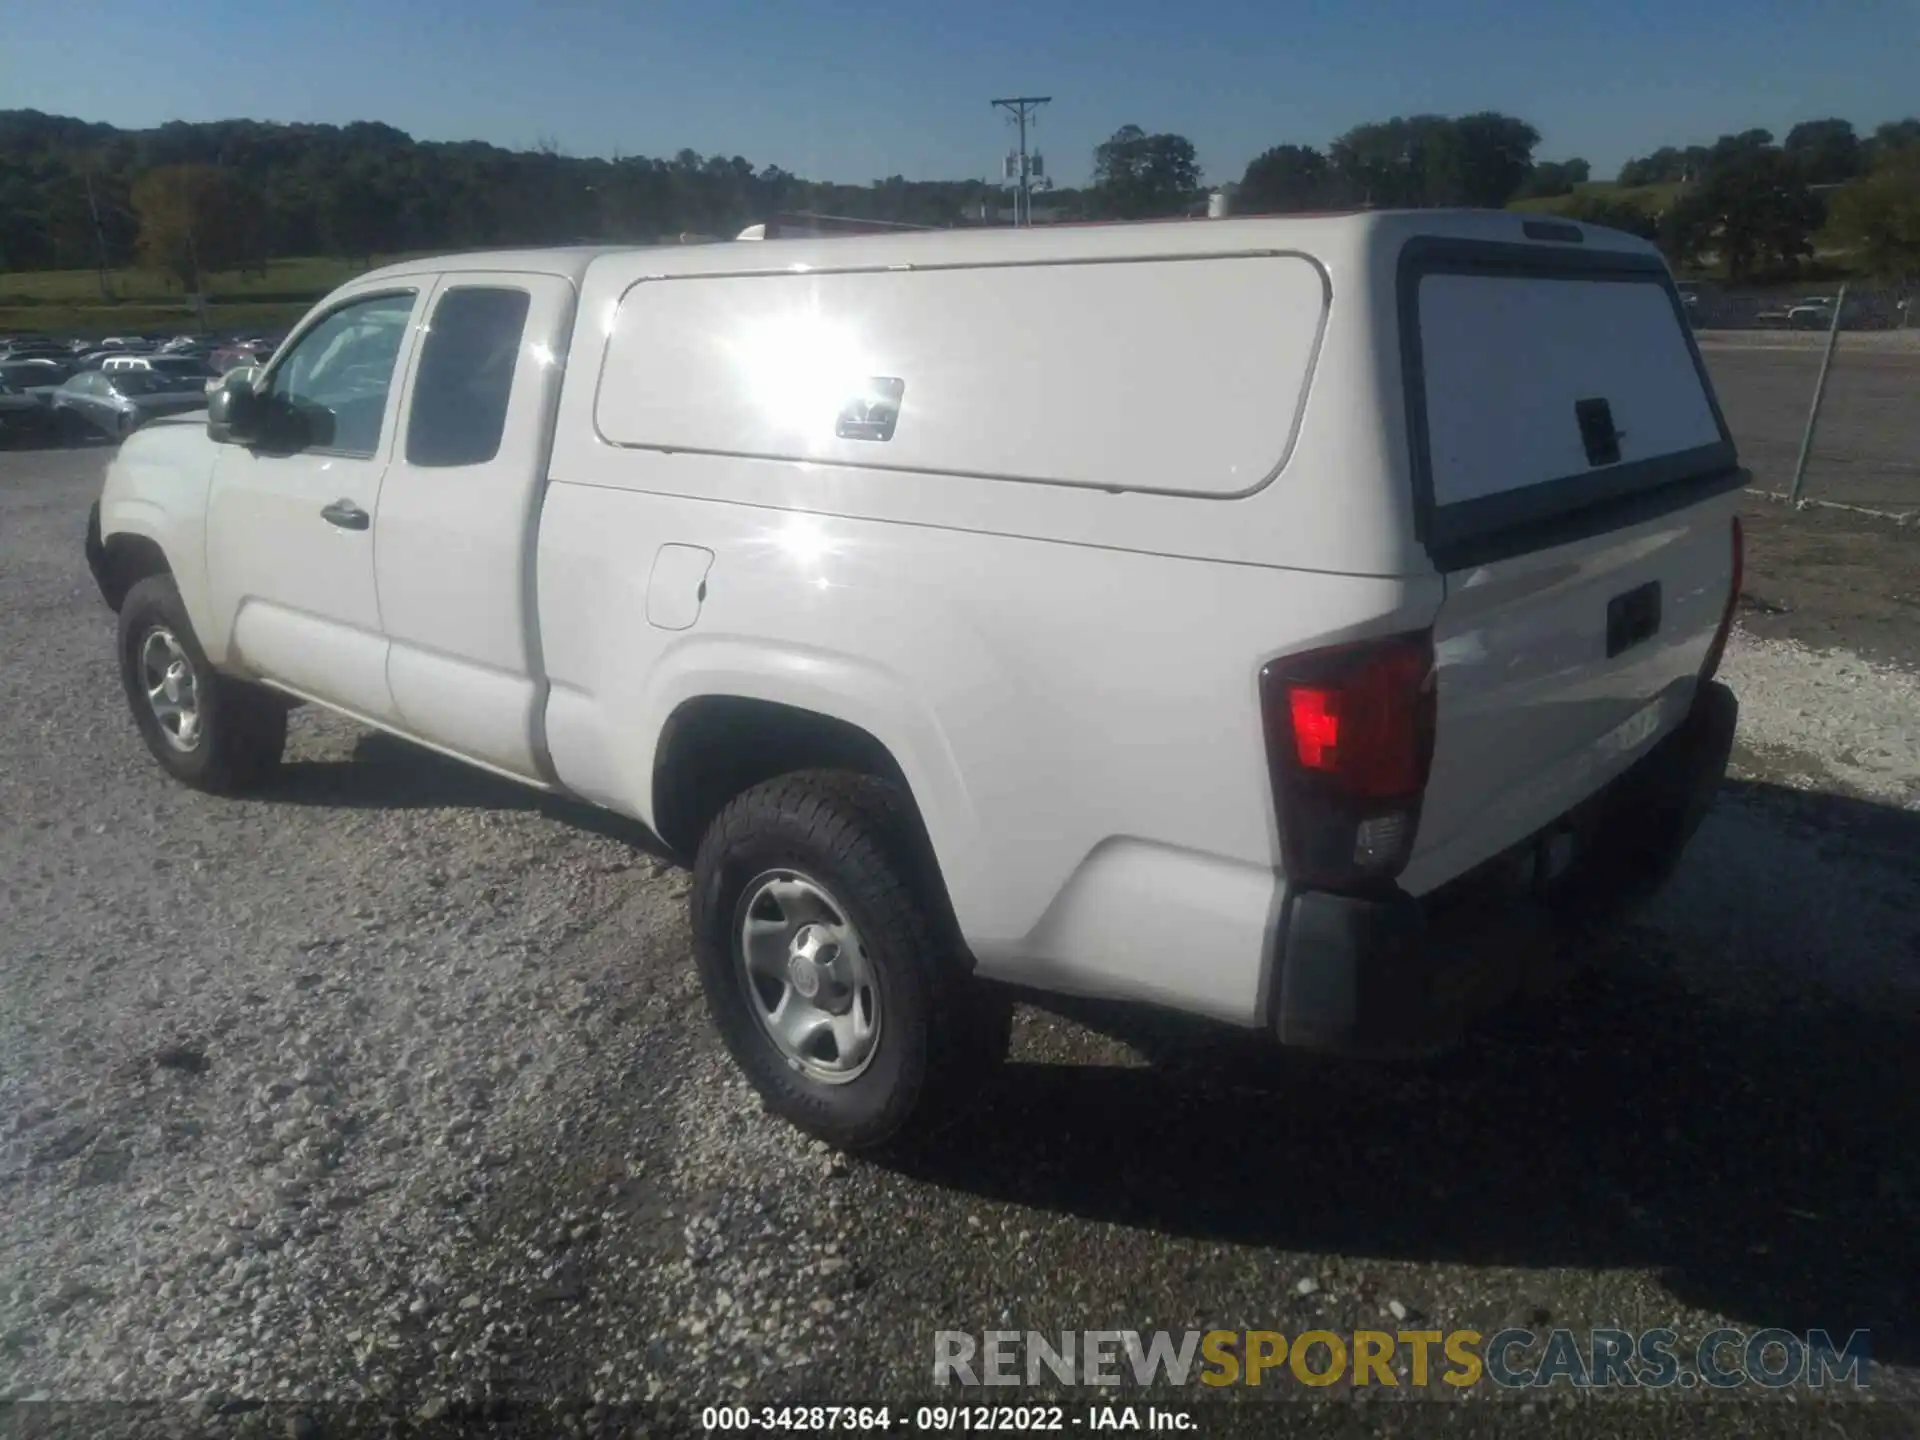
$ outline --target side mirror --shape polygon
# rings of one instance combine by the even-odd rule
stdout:
[[[252,444],[262,438],[266,429],[267,401],[253,388],[258,372],[256,367],[244,366],[229,372],[209,398],[207,427],[209,436],[216,444]]]

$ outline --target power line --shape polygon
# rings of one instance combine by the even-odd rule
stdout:
[[[1010,97],[994,99],[991,103],[994,108],[1006,109],[1019,129],[1018,171],[1014,223],[1031,225],[1031,174],[1027,145],[1028,120],[1035,118],[1040,107],[1050,102],[1051,97]]]

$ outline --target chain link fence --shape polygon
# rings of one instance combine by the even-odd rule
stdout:
[[[1830,329],[1840,293],[1838,285],[1810,285],[1805,293],[1735,293],[1683,281],[1680,287],[1695,329],[1717,331],[1759,331],[1824,334]],[[1860,288],[1848,285],[1840,316],[1842,332],[1912,329],[1920,332],[1920,283],[1903,287]]]
[[[1690,305],[1699,342],[1736,443],[1757,489],[1814,503],[1836,504],[1893,515],[1920,517],[1920,312],[1920,290],[1847,290],[1843,302],[1837,286],[1831,294],[1784,301],[1775,297],[1699,295]]]

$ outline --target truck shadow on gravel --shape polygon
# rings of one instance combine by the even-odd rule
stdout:
[[[1530,1267],[1656,1268],[1676,1299],[1756,1325],[1872,1331],[1876,1359],[1919,1362],[1920,1246],[1920,1014],[1754,995],[1731,1004],[1687,991],[1663,936],[1640,928],[1609,945],[1598,968],[1565,994],[1514,1007],[1481,1028],[1458,1054],[1424,1067],[1378,1067],[1291,1056],[1238,1034],[1147,1012],[1049,1001],[1048,1008],[1121,1039],[1151,1061],[1147,1068],[1014,1062],[965,1119],[881,1162],[908,1177],[1037,1209],[1205,1240],[1356,1257]],[[264,798],[281,803],[368,808],[474,808],[535,812],[660,854],[644,828],[601,810],[540,794],[378,733],[361,738],[351,760],[292,763]],[[1907,874],[1920,850],[1920,814],[1838,796],[1729,781],[1728,798],[1802,838],[1810,864],[1738,876],[1755,889],[1819,885],[1818,864],[1838,843]],[[1914,931],[1904,963],[1920,958],[1920,882],[1909,885]]]
[[[285,764],[259,798],[270,803],[349,809],[466,809],[539,814],[578,829],[616,840],[664,860],[674,859],[666,845],[639,823],[592,805],[535,790],[379,731],[361,734],[349,759],[294,761]]]
[[[1060,1008],[1124,1040],[1151,1061],[1147,1068],[1013,1063],[975,1111],[920,1148],[892,1154],[886,1164],[913,1177],[1005,1202],[1197,1239],[1355,1257],[1497,1266],[1655,1269],[1676,1299],[1754,1326],[1870,1330],[1876,1360],[1920,1361],[1914,1309],[1920,1302],[1920,1016],[1793,999],[1713,1001],[1682,988],[1660,935],[1639,928],[1610,943],[1599,967],[1559,995],[1503,1011],[1455,1055],[1423,1067],[1384,1068],[1315,1060],[1148,1015]],[[1833,822],[1892,854],[1920,855],[1920,815],[1852,800],[1779,794],[1799,814],[1816,799]],[[1753,875],[1754,885],[1814,884],[1812,876]],[[1774,786],[1735,786],[1742,800],[1763,802]]]

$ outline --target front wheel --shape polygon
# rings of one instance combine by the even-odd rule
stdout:
[[[876,777],[818,770],[782,776],[743,793],[722,810],[699,846],[690,901],[698,965],[711,1016],[733,1058],[775,1114],[846,1150],[878,1146],[971,1088],[981,1068],[1005,1056],[1011,1008],[964,975],[930,898],[930,858],[901,788]]]
[[[216,793],[234,793],[257,785],[277,768],[285,746],[287,708],[268,692],[215,672],[198,643],[172,576],[158,575],[139,581],[127,592],[119,613],[118,651],[123,683],[136,725],[154,758],[175,778],[191,786]]]

